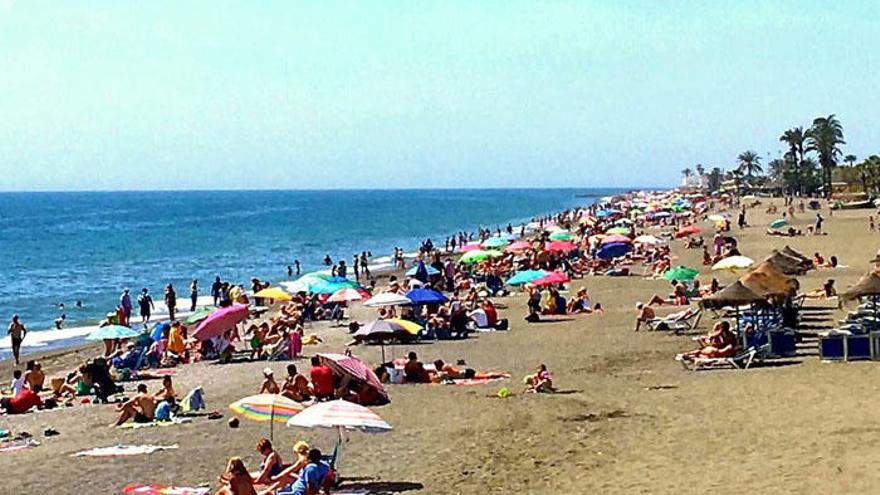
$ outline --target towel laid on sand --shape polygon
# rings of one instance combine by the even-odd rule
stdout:
[[[212,491],[207,487],[177,487],[169,485],[152,485],[140,484],[138,485],[129,485],[123,488],[122,493],[129,495],[207,495]]]
[[[146,423],[142,423],[128,422],[118,426],[119,429],[137,429],[161,426],[173,426],[192,422],[192,418],[176,418],[169,421],[154,421]]]
[[[159,445],[148,445],[119,445],[108,447],[95,448],[78,452],[70,455],[73,457],[80,457],[84,456],[91,457],[122,457],[149,454],[163,450],[179,449],[177,444],[165,446]]]
[[[3,442],[0,442],[0,453],[12,453],[28,449],[40,445],[40,441],[30,438],[25,439],[20,439]]]

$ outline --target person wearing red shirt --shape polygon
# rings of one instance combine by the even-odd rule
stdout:
[[[35,406],[39,408],[43,408],[43,403],[39,396],[36,393],[29,389],[25,388],[19,394],[12,398],[8,398],[0,399],[0,409],[5,409],[8,414],[23,414]]]
[[[322,364],[318,356],[313,356],[311,359],[310,377],[316,397],[320,400],[333,398],[334,392],[333,374],[329,367]]]
[[[491,327],[495,327],[498,322],[498,316],[497,311],[494,305],[490,300],[486,299],[483,305],[483,309],[486,314],[488,326]]]

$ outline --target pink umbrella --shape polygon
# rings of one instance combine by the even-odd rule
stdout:
[[[557,285],[563,283],[569,282],[570,278],[565,274],[561,272],[552,271],[546,275],[530,282],[530,284],[540,286],[544,286]]]
[[[342,375],[347,375],[375,389],[383,398],[388,399],[388,396],[381,382],[372,370],[367,367],[361,360],[353,356],[348,356],[343,354],[329,353],[318,354],[322,363],[329,367],[334,373]]]
[[[622,235],[616,234],[618,235],[612,235],[604,237],[601,241],[601,245],[616,243],[630,243],[633,241],[627,236]]]
[[[479,242],[471,242],[461,246],[459,251],[461,252],[465,252],[482,249],[481,243]]]
[[[208,317],[201,321],[192,333],[192,337],[202,341],[221,335],[233,327],[238,323],[247,319],[249,312],[248,306],[240,305],[236,304],[225,308],[221,308],[211,313]]]
[[[361,289],[346,288],[344,289],[340,289],[328,297],[327,302],[334,303],[342,303],[350,301],[364,300],[369,298],[370,296],[365,290]]]
[[[555,251],[566,252],[571,251],[577,247],[574,243],[567,241],[554,241],[545,243],[544,250],[549,251]]]
[[[531,243],[524,241],[516,241],[507,246],[505,249],[506,252],[519,252],[527,250],[531,247]]]
[[[700,233],[701,231],[700,227],[695,225],[690,225],[681,228],[676,232],[676,237],[684,237],[686,236]]]

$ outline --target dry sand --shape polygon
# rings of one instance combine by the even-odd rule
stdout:
[[[686,372],[671,356],[692,347],[690,336],[632,332],[635,302],[669,290],[664,280],[595,277],[573,282],[573,289],[586,284],[594,300],[606,306],[606,316],[582,316],[562,321],[528,325],[522,321],[525,299],[521,295],[499,299],[512,323],[510,331],[480,335],[465,342],[446,342],[414,346],[424,361],[465,359],[471,367],[509,369],[514,379],[478,387],[424,386],[390,386],[392,404],[374,409],[394,426],[394,432],[382,435],[352,434],[343,454],[340,470],[352,485],[389,493],[707,493],[876,493],[880,484],[880,473],[872,470],[880,458],[873,435],[880,431],[880,364],[873,362],[826,364],[818,360],[814,339],[801,345],[798,357],[745,371]],[[0,455],[0,472],[6,473],[1,493],[116,493],[128,483],[212,484],[230,456],[241,455],[253,470],[259,464],[254,442],[269,431],[267,424],[242,421],[242,428],[230,430],[224,421],[199,420],[180,426],[124,431],[107,427],[115,414],[111,406],[78,406],[68,409],[0,419],[2,426],[38,435],[50,425],[62,434],[29,451]],[[788,239],[767,237],[763,232],[770,218],[753,208],[749,220],[758,226],[735,232],[744,255],[759,259],[786,243],[805,254],[837,255],[848,268],[814,271],[800,279],[803,290],[817,289],[826,278],[835,278],[841,291],[869,268],[880,234],[867,232],[867,210],[824,214],[829,235]],[[181,391],[203,384],[209,406],[230,415],[225,405],[258,390],[264,362],[228,365],[198,364],[179,368],[175,386]],[[69,458],[76,450],[116,444],[179,443],[179,450],[123,459]],[[554,395],[523,394],[521,378],[541,362],[548,364],[562,393]],[[278,427],[274,438],[286,458],[295,439],[304,438],[322,448],[332,447],[333,433]],[[326,343],[306,351],[339,351],[347,338],[342,330],[321,328]],[[49,374],[71,368],[88,352],[45,360]],[[829,311],[816,313],[829,319],[810,323],[812,332],[843,316],[834,302],[817,302]],[[699,250],[686,251],[678,241],[673,249],[681,264],[700,268]],[[379,347],[358,347],[354,351],[371,364],[379,360]],[[492,396],[503,385],[516,393],[505,400]],[[808,212],[796,221],[806,226],[814,218]],[[279,377],[286,363],[271,363]],[[2,376],[9,376],[9,362],[0,365]],[[705,317],[700,328],[704,330],[713,322]],[[410,348],[396,347],[399,356]]]

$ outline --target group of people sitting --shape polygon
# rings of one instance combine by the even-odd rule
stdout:
[[[256,443],[256,451],[262,456],[262,461],[257,472],[250,472],[241,457],[233,457],[229,459],[226,470],[217,478],[221,488],[214,495],[316,495],[320,493],[329,494],[336,481],[336,474],[330,462],[326,461],[320,450],[312,448],[304,441],[299,441],[293,445],[294,462],[285,463],[281,455],[275,448],[270,440],[263,438]]]

